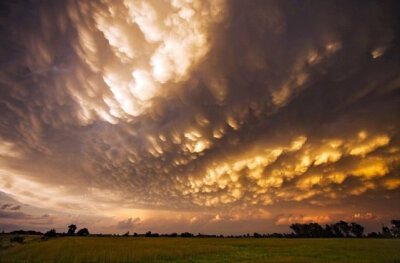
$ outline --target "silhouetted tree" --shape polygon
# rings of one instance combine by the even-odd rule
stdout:
[[[10,234],[23,235],[43,235],[43,233],[37,231],[29,230],[28,231],[22,230],[18,230],[10,232]]]
[[[254,238],[260,238],[263,236],[259,234],[260,233],[255,232],[253,235]]]
[[[336,223],[338,227],[342,233],[345,237],[349,237],[350,236],[349,233],[350,233],[351,227],[348,223],[342,220],[337,223]]]
[[[372,233],[368,233],[367,237],[372,238],[377,238],[381,236],[379,234],[375,232],[370,232]]]
[[[80,229],[77,233],[78,236],[88,236],[89,234],[89,232],[87,228],[84,228]]]
[[[129,236],[129,231],[124,234],[122,236],[126,237]]]
[[[305,234],[303,225],[299,223],[295,223],[291,225],[290,224],[290,228],[295,232],[296,236],[301,237],[305,236],[307,234]]]
[[[335,237],[344,237],[343,233],[342,232],[338,223],[336,223],[332,225],[331,226],[334,238]]]
[[[317,223],[311,223],[306,227],[308,228],[309,236],[312,237],[324,237],[325,235],[325,231],[322,226]]]
[[[399,238],[400,236],[400,220],[391,220],[391,222],[392,226],[390,230],[391,230],[393,236]]]
[[[44,237],[49,238],[57,237],[57,233],[56,233],[55,229],[52,229],[48,231],[44,234]]]
[[[389,228],[385,226],[383,226],[382,229],[382,236],[385,238],[391,238],[392,236],[392,234]]]
[[[333,229],[331,225],[326,224],[325,229],[325,233],[326,237],[334,237],[335,235]]]
[[[313,223],[305,224],[295,223],[290,226],[291,229],[295,232],[296,236],[301,237],[324,237],[326,232],[324,228],[317,223]]]
[[[75,235],[75,232],[77,228],[77,226],[73,224],[72,224],[68,226],[68,232],[67,234],[71,236]]]
[[[273,233],[266,236],[267,237],[276,238],[280,238],[284,237],[284,235],[280,233]]]
[[[354,222],[351,223],[351,228],[350,230],[352,234],[356,237],[362,237],[364,232],[364,227],[359,224],[358,224]]]
[[[305,224],[295,223],[289,226],[294,231],[294,235],[297,237],[349,237],[351,232],[352,236],[360,237],[363,235],[364,227],[356,223],[349,224],[344,221],[340,221],[334,224],[326,225],[325,228],[317,223],[309,223]]]
[[[182,232],[180,236],[183,237],[193,237],[194,235],[193,234],[188,232],[184,232],[183,234]]]

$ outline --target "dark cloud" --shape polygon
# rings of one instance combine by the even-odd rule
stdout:
[[[13,207],[13,204],[4,204],[0,206],[1,211],[2,210],[6,210],[6,209],[15,211],[16,210],[20,210],[21,206],[19,205],[14,205]]]
[[[18,205],[11,207],[10,210],[17,211],[15,210],[20,210],[21,206],[19,205]]]
[[[9,207],[13,205],[11,204],[5,204],[1,205],[0,209],[3,210],[7,209]]]
[[[3,219],[5,218],[10,219],[20,219],[29,218],[30,216],[24,213],[20,212],[12,212],[4,211],[0,211],[0,218]]]
[[[229,1],[198,1],[194,3],[145,1],[39,1],[31,0],[4,4],[0,27],[0,37],[4,39],[0,53],[0,159],[5,165],[0,168],[0,189],[25,202],[69,212],[108,211],[131,209],[168,210],[209,213],[203,220],[213,220],[217,211],[221,222],[245,211],[268,212],[279,216],[281,208],[290,212],[269,222],[336,218],[326,207],[355,214],[351,206],[367,212],[392,213],[385,200],[399,201],[400,177],[399,173],[400,149],[399,131],[400,93],[399,3],[395,1]],[[129,228],[137,222],[128,215],[116,227]],[[22,207],[6,201],[0,209],[18,210]],[[367,197],[379,200],[370,212]],[[299,214],[296,207],[305,207],[313,213]]]
[[[122,229],[130,229],[140,224],[140,218],[136,217],[138,218],[131,219],[133,218],[129,218],[125,220],[118,222],[117,227],[117,228]]]

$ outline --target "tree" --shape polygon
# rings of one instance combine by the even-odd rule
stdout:
[[[309,236],[312,237],[323,237],[325,236],[325,232],[322,226],[317,223],[310,223],[306,228]]]
[[[80,229],[77,233],[78,236],[88,236],[89,234],[89,232],[87,228],[84,228]]]
[[[335,237],[344,237],[344,236],[341,230],[340,229],[339,225],[340,224],[336,223],[332,225],[331,226],[334,238]]]
[[[45,239],[46,238],[58,237],[57,236],[57,234],[55,229],[52,229],[48,231],[44,234]]]
[[[368,233],[367,237],[373,238],[377,238],[381,236],[379,234],[375,232],[370,232],[372,233]]]
[[[325,230],[322,226],[317,223],[313,223],[303,224],[295,223],[290,226],[291,229],[295,232],[296,236],[301,237],[323,237],[326,235],[326,231]]]
[[[183,232],[185,233],[181,233],[180,236],[183,237],[193,237],[194,235],[193,234],[188,232]]]
[[[394,237],[395,237],[399,238],[400,236],[400,220],[391,220],[391,224],[393,225],[390,230],[391,230],[392,233]]]
[[[68,232],[67,234],[72,236],[75,235],[75,232],[77,228],[77,226],[73,224],[72,224],[68,226]]]
[[[362,237],[364,232],[364,227],[359,224],[358,224],[354,222],[352,222],[350,228],[351,226],[350,232],[356,237]]]
[[[30,230],[26,231],[22,230],[18,230],[10,232],[10,234],[17,235],[43,235],[43,233],[36,231]]]
[[[295,232],[296,236],[301,237],[305,237],[306,235],[305,231],[304,230],[304,225],[299,223],[295,223],[295,224],[290,225],[290,228]]]
[[[325,227],[325,233],[326,237],[333,237],[335,236],[334,231],[332,226],[327,224]]]
[[[259,234],[260,233],[255,232],[253,235],[254,238],[260,238],[263,236]]]
[[[348,237],[350,236],[351,226],[346,222],[342,220],[336,223],[332,226],[336,237]]]
[[[389,228],[385,226],[383,226],[382,229],[382,236],[385,238],[391,238],[392,236],[392,234]]]

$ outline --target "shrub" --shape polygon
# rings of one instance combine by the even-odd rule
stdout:
[[[55,229],[50,229],[52,230],[47,231],[42,238],[43,239],[53,238],[57,237],[57,233],[56,233]]]
[[[80,229],[77,233],[78,236],[88,236],[89,234],[89,232],[87,228],[84,228]]]
[[[193,237],[194,235],[193,234],[188,232],[184,232],[183,234],[182,232],[180,236],[183,237]]]

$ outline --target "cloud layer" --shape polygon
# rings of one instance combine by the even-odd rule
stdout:
[[[0,54],[0,190],[21,202],[46,209],[84,215],[97,214],[104,217],[116,217],[116,227],[145,225],[165,211],[174,213],[189,225],[198,222],[240,222],[269,219],[279,225],[296,219],[325,221],[338,216],[371,213],[381,216],[396,212],[387,204],[399,201],[400,177],[399,105],[400,63],[398,4],[394,1],[343,2],[329,1],[284,2],[280,1],[209,1],[191,0],[155,1],[150,0],[42,1],[27,0],[4,4],[0,32],[3,42]],[[1,211],[8,214],[21,212]]]

